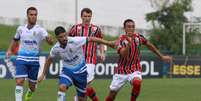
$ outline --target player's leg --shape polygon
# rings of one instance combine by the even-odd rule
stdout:
[[[15,101],[22,101],[23,91],[23,86],[25,78],[16,78],[16,82],[15,95]]]
[[[65,68],[63,68],[62,73],[60,76],[59,81],[59,88],[57,101],[66,101],[66,94],[65,93],[69,87],[73,84],[72,74],[73,73]]]
[[[35,63],[30,63],[28,66],[29,70],[28,68],[28,75],[29,87],[25,95],[25,101],[30,101],[32,99],[33,95],[34,91],[35,93],[37,79],[38,75],[39,67],[40,67],[38,62],[33,62]]]
[[[130,101],[136,101],[136,100],[140,93],[142,80],[142,73],[139,71],[135,71],[135,72],[129,75],[129,81],[131,84],[133,88],[132,88]]]
[[[87,76],[87,84],[86,95],[93,101],[99,101],[98,97],[97,97],[95,89],[90,85],[94,79],[95,77],[95,64],[86,64],[87,68],[88,75]]]
[[[87,71],[77,74],[73,74],[74,81],[74,85],[75,85],[77,91],[77,95],[78,99],[76,100],[81,101],[86,101],[86,94],[87,80]]]
[[[66,84],[63,84],[60,82],[61,84],[59,86],[58,96],[57,101],[66,101],[66,96],[65,92],[67,91],[68,87]],[[64,80],[60,79],[60,81],[62,81]]]
[[[105,100],[106,101],[114,101],[114,99],[115,99],[118,92],[119,91],[113,91],[111,89],[108,95]]]
[[[114,76],[113,74],[113,79],[110,85],[110,91],[108,95],[105,100],[106,101],[114,101],[118,92],[123,86],[126,82],[127,78],[126,80],[127,76],[125,75],[115,74]]]
[[[23,91],[23,86],[25,78],[28,76],[27,71],[27,69],[24,63],[22,62],[24,61],[20,61],[16,60],[16,76],[15,77],[16,81],[15,96],[15,101],[22,101]]]

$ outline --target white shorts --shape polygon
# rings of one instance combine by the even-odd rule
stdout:
[[[116,91],[120,90],[121,86],[122,88],[123,86],[126,82],[130,82],[130,84],[132,80],[137,77],[138,78],[142,80],[142,73],[139,71],[135,71],[134,73],[125,75],[123,74],[117,74],[113,75],[113,79],[110,85],[110,90],[115,91]]]
[[[95,64],[86,64],[87,68],[88,75],[87,76],[87,83],[92,81],[95,77]]]

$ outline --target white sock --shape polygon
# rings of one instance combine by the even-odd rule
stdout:
[[[14,101],[22,101],[23,91],[23,86],[16,86],[15,93],[15,98],[16,100]]]
[[[78,101],[78,96],[76,96],[78,95],[74,96],[74,101]]]
[[[63,92],[59,91],[58,94],[58,96],[57,101],[66,101],[65,94],[65,92]]]

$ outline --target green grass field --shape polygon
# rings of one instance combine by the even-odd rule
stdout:
[[[186,78],[184,79],[144,79],[142,89],[141,95],[139,96],[138,101],[201,101],[201,79],[192,79]],[[54,80],[46,80],[40,84],[39,83],[38,88],[35,93],[32,101],[56,101],[57,93],[57,80],[52,79]],[[15,85],[14,80],[8,80],[0,79],[0,101],[14,101],[14,93]],[[105,96],[108,94],[108,88],[110,84],[111,80],[95,80],[95,82],[93,82],[93,86],[96,87],[97,93],[100,99],[100,101],[104,101]],[[117,96],[116,100],[114,101],[129,101],[130,93],[131,86],[127,83],[121,90]],[[75,91],[74,87],[71,87],[67,93],[67,101],[73,101],[73,97],[75,93]]]

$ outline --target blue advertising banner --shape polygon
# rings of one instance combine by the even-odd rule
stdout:
[[[144,78],[152,78],[171,77],[201,77],[200,73],[201,71],[201,62],[200,57],[174,57],[174,61],[170,64],[169,63],[165,63],[160,60],[156,57],[149,57],[143,56],[140,63],[142,67],[142,74]],[[102,63],[98,62],[95,69],[96,78],[104,79],[111,78],[114,73],[114,70],[117,65],[118,56],[114,55],[110,56],[106,56],[106,61]],[[11,57],[11,59],[6,59],[5,57],[5,53],[0,53],[0,78],[3,78],[10,79],[14,77],[15,69],[15,61],[16,57],[14,56]],[[50,67],[47,76],[47,78],[57,78],[59,75],[61,71],[62,67],[62,61],[58,59],[55,59],[53,63]],[[39,74],[40,74],[43,68],[45,62],[46,56],[47,58],[48,53],[43,53],[40,57],[40,69]]]
[[[0,78],[6,78],[7,79],[14,78],[15,72],[15,60],[16,58],[15,57],[11,57],[11,59],[6,59],[4,54],[3,57],[1,54],[0,56]]]
[[[142,73],[143,77],[162,77],[168,70],[169,72],[169,67],[166,68],[164,73],[164,67],[166,67],[162,65],[164,65],[163,62],[159,61],[157,58],[153,57],[154,58],[147,57],[143,57],[141,63],[143,71]],[[117,65],[117,61],[118,57],[114,55],[115,56],[108,56],[106,57],[106,61],[103,63],[98,62],[96,65],[95,74],[96,72],[96,78],[106,79],[108,78],[112,78],[113,73],[114,75],[114,70]],[[14,56],[9,59],[10,60],[5,59],[5,52],[4,54],[0,54],[0,78],[13,78],[15,66],[15,61],[16,57]],[[62,61],[58,59],[55,59],[52,65],[50,66],[49,71],[47,75],[47,78],[57,78],[60,72],[61,72],[62,66]],[[43,53],[40,57],[40,69],[39,74],[40,74],[45,62],[46,56],[47,58],[48,53]]]

